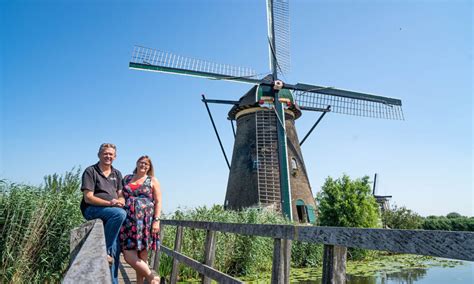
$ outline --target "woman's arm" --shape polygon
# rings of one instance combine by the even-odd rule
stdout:
[[[152,187],[154,203],[154,219],[153,223],[152,224],[152,233],[158,233],[159,231],[160,224],[159,219],[161,214],[162,202],[162,197],[161,192],[160,185],[158,181],[154,176],[152,179]]]
[[[153,196],[154,202],[154,218],[160,218],[162,205],[162,196],[159,181],[154,177],[153,176],[152,181]]]

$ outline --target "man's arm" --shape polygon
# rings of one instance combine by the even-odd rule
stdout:
[[[111,201],[105,200],[95,196],[93,191],[87,189],[83,189],[83,191],[84,201],[88,204],[98,206],[114,206],[116,202],[115,203],[113,202],[115,199]]]

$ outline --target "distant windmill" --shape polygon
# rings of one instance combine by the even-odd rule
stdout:
[[[229,113],[229,119],[236,120],[237,130],[225,201],[225,208],[237,209],[254,206],[263,207],[272,207],[283,212],[288,218],[305,222],[314,222],[316,205],[313,198],[294,124],[294,120],[301,116],[301,110],[319,111],[325,113],[329,111],[346,114],[389,119],[403,119],[401,100],[327,87],[297,83],[292,85],[278,79],[282,74],[289,71],[289,4],[287,0],[267,0],[268,39],[271,74],[261,78],[252,69],[212,63],[139,46],[135,46],[129,68],[134,69],[201,77],[217,80],[225,80],[253,84],[253,88],[238,101],[207,100],[211,102],[229,103],[234,105]]]
[[[376,172],[374,176],[373,189],[373,195],[376,201],[379,205],[380,209],[382,212],[387,211],[390,209],[390,204],[389,206],[390,199],[393,197],[390,195],[377,195],[378,188],[379,182],[379,178],[377,173]]]

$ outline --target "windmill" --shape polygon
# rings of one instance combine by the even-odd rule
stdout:
[[[302,111],[318,111],[323,113],[319,120],[328,112],[388,119],[403,119],[400,100],[391,98],[333,88],[300,83],[292,84],[281,81],[280,77],[289,70],[289,0],[267,0],[267,14],[270,73],[262,78],[252,69],[209,62],[135,45],[129,67],[134,69],[200,77],[216,80],[226,80],[255,85],[238,101],[230,101],[218,100],[219,103],[228,103],[234,105],[229,112],[229,119],[236,121],[237,129],[224,207],[234,209],[253,206],[265,207],[269,206],[282,211],[288,218],[305,222],[314,222],[315,205],[296,132],[294,121],[300,117]]]
[[[376,172],[374,175],[373,189],[372,194],[374,197],[380,208],[381,212],[388,211],[390,208],[390,206],[389,202],[392,197],[391,195],[379,195],[377,194],[379,183],[378,179],[378,175]]]

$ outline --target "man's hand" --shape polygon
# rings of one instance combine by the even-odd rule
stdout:
[[[119,207],[123,207],[124,205],[124,201],[119,198],[120,199],[112,199],[110,202],[110,206]]]

